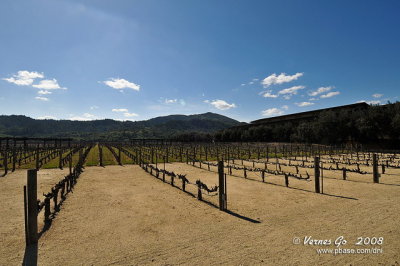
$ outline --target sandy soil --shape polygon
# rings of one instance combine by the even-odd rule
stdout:
[[[400,221],[400,186],[347,181],[325,178],[324,184],[325,195],[312,192],[314,183],[290,179],[290,185],[296,188],[286,188],[282,177],[268,176],[267,181],[271,184],[235,176],[228,176],[228,206],[230,213],[223,212],[170,185],[149,175],[137,166],[87,167],[78,182],[73,193],[69,194],[51,227],[39,240],[37,255],[39,265],[141,265],[145,264],[164,265],[172,264],[201,265],[219,264],[232,265],[252,265],[256,264],[273,265],[398,265],[400,261],[400,229],[398,225]],[[0,265],[18,265],[22,263],[25,251],[24,240],[22,198],[22,187],[25,183],[26,171],[18,171],[0,179],[1,225]],[[383,254],[349,254],[345,255],[317,254],[317,246],[293,245],[293,237],[300,237],[302,242],[305,236],[311,236],[315,239],[334,239],[343,235],[348,242],[345,248],[361,248],[354,245],[358,237],[384,237]],[[209,185],[217,185],[217,174],[181,163],[166,164],[167,169],[186,174],[192,184],[198,179]],[[63,175],[61,170],[40,170],[40,176],[54,176],[57,181]],[[390,174],[391,181],[400,184],[400,172]],[[48,181],[48,189],[55,183],[40,177],[40,189]],[[204,195],[204,200],[217,204],[217,197]],[[196,186],[188,185],[189,193],[196,195]],[[180,181],[176,180],[175,185],[181,187]],[[335,248],[331,245],[325,248]]]

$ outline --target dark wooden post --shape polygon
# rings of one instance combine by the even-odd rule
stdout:
[[[343,170],[343,180],[346,180],[347,176],[346,175],[346,168],[341,169]]]
[[[36,170],[38,171],[40,167],[39,160],[39,145],[36,150]]]
[[[201,186],[199,182],[197,183],[198,187],[198,197],[197,195],[198,200],[202,200],[202,197]]]
[[[118,159],[119,165],[122,165],[121,150],[120,146],[118,149]],[[153,158],[152,159],[153,161]]]
[[[83,148],[80,148],[79,151],[79,161],[83,160],[82,156],[83,154]]]
[[[38,214],[37,197],[37,169],[31,169],[27,171],[27,209],[28,231],[28,245],[36,244],[38,241],[38,229],[37,218]]]
[[[71,151],[69,158],[69,174],[72,174],[72,153]]]
[[[62,150],[60,147],[59,154],[59,169],[62,169],[63,168],[62,161]]]
[[[100,166],[103,166],[103,156],[102,149],[101,145],[98,146],[99,150],[99,156]]]
[[[12,171],[14,172],[16,168],[16,164],[17,160],[16,151],[15,142],[14,140],[14,145],[12,151],[13,160],[12,161]]]
[[[224,169],[224,165],[223,161],[219,161],[218,164],[219,183],[219,204],[220,210],[224,211],[225,209],[226,204],[225,201],[225,182]]]
[[[378,167],[377,158],[377,154],[374,153],[373,156],[373,182],[375,183],[379,183],[379,178]]]
[[[314,160],[314,170],[315,186],[315,191],[316,193],[320,193],[320,178],[319,161],[319,157],[315,157]]]
[[[45,205],[44,208],[44,220],[46,224],[50,223],[50,213],[51,215],[50,206],[50,198],[46,197],[44,200]]]
[[[8,171],[8,150],[6,149],[5,148],[3,161],[4,167],[4,172],[5,170],[4,176],[7,175]]]
[[[287,174],[283,175],[285,176],[285,183],[286,187],[289,187],[289,182],[288,175]]]

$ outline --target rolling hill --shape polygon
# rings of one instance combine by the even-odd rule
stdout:
[[[190,115],[171,115],[153,118],[148,120],[140,121],[118,121],[110,119],[86,121],[56,120],[40,120],[21,115],[4,115],[0,116],[0,136],[6,137],[71,137],[76,139],[95,140],[126,140],[134,138],[172,138],[179,135],[190,134],[211,134],[223,129],[242,124],[241,122],[219,114],[208,112],[209,113]]]

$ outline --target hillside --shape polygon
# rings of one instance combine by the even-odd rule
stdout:
[[[117,121],[110,119],[87,121],[53,120],[40,120],[20,115],[0,116],[0,136],[19,137],[29,136],[30,137],[72,137],[76,139],[97,140],[119,140],[135,138],[171,138],[183,134],[210,134],[234,126],[240,125],[240,122],[222,115],[208,112],[208,113],[192,115],[173,115],[158,117],[143,121]]]

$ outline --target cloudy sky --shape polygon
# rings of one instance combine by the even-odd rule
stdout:
[[[365,101],[371,103],[381,103],[398,100],[400,88],[400,1],[393,0],[373,1],[282,1],[162,0],[108,1],[104,0],[86,1],[34,0],[30,1],[2,0],[0,6],[0,114],[18,114],[39,118],[86,120],[108,118],[124,120],[142,120],[161,115],[215,112],[246,122],[261,118]]]

